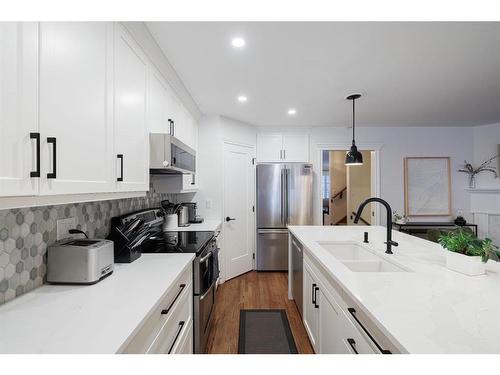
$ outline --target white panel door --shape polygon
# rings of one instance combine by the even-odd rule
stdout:
[[[225,143],[224,148],[224,245],[226,270],[225,275],[226,280],[237,276],[253,269],[254,240],[254,218],[252,208],[254,204],[254,175],[252,161],[254,153],[253,148]]]
[[[283,134],[283,159],[289,162],[309,162],[309,136],[306,134]]]
[[[304,264],[303,275],[303,320],[306,331],[307,332],[311,343],[316,353],[319,353],[319,322],[318,285],[312,272],[305,262]]]
[[[281,134],[257,134],[257,161],[262,162],[278,162],[283,161],[283,144],[282,139],[283,139]]]
[[[147,103],[148,109],[147,113],[148,123],[148,128],[150,132],[170,134],[169,113],[167,107],[169,99],[169,89],[167,84],[162,76],[152,68],[149,69],[148,92],[148,98]]]
[[[122,26],[117,24],[115,31],[115,69],[114,84],[115,88],[114,107],[115,141],[116,171],[118,190],[123,191],[145,191],[149,189],[149,170],[148,135],[146,123],[146,88],[147,66],[146,59],[135,42]]]
[[[0,196],[38,195],[39,169],[37,174],[37,140],[30,137],[30,133],[36,133],[31,137],[39,137],[37,117],[38,47],[38,23],[0,22]]]
[[[40,130],[42,137],[42,174],[40,191],[41,195],[106,192],[113,190],[112,147],[113,128],[110,108],[112,96],[112,62],[113,24],[101,22],[51,22],[40,24],[40,55],[39,112]]]

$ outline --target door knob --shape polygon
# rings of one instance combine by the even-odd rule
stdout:
[[[232,221],[237,219],[234,218],[230,218],[228,215],[225,219],[226,222]]]

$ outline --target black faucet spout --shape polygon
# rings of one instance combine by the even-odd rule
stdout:
[[[387,239],[385,243],[386,245],[386,254],[393,254],[392,250],[392,246],[398,246],[398,243],[392,240],[392,210],[388,202],[380,198],[376,197],[372,197],[367,199],[361,203],[357,211],[354,221],[355,224],[357,224],[366,205],[372,202],[377,202],[381,204],[386,208],[387,212],[387,223],[386,227],[387,231]]]

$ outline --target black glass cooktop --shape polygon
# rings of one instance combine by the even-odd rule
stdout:
[[[147,244],[143,246],[142,253],[195,253],[199,255],[205,246],[214,236],[213,232],[188,231],[186,232],[161,232],[151,237]]]

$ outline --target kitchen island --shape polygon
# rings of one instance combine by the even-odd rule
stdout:
[[[488,262],[487,275],[470,277],[447,269],[445,265],[445,251],[437,244],[393,230],[393,239],[399,243],[392,255],[385,254],[386,228],[378,226],[340,226],[336,227],[306,226],[289,226],[290,238],[289,258],[292,259],[294,243],[301,248],[303,255],[303,321],[316,353],[378,353],[382,352],[401,353],[500,353],[500,324],[498,320],[500,313],[500,276],[496,262]],[[290,262],[289,281],[289,297],[292,298],[293,270]],[[363,243],[363,234],[368,231],[369,243]]]

